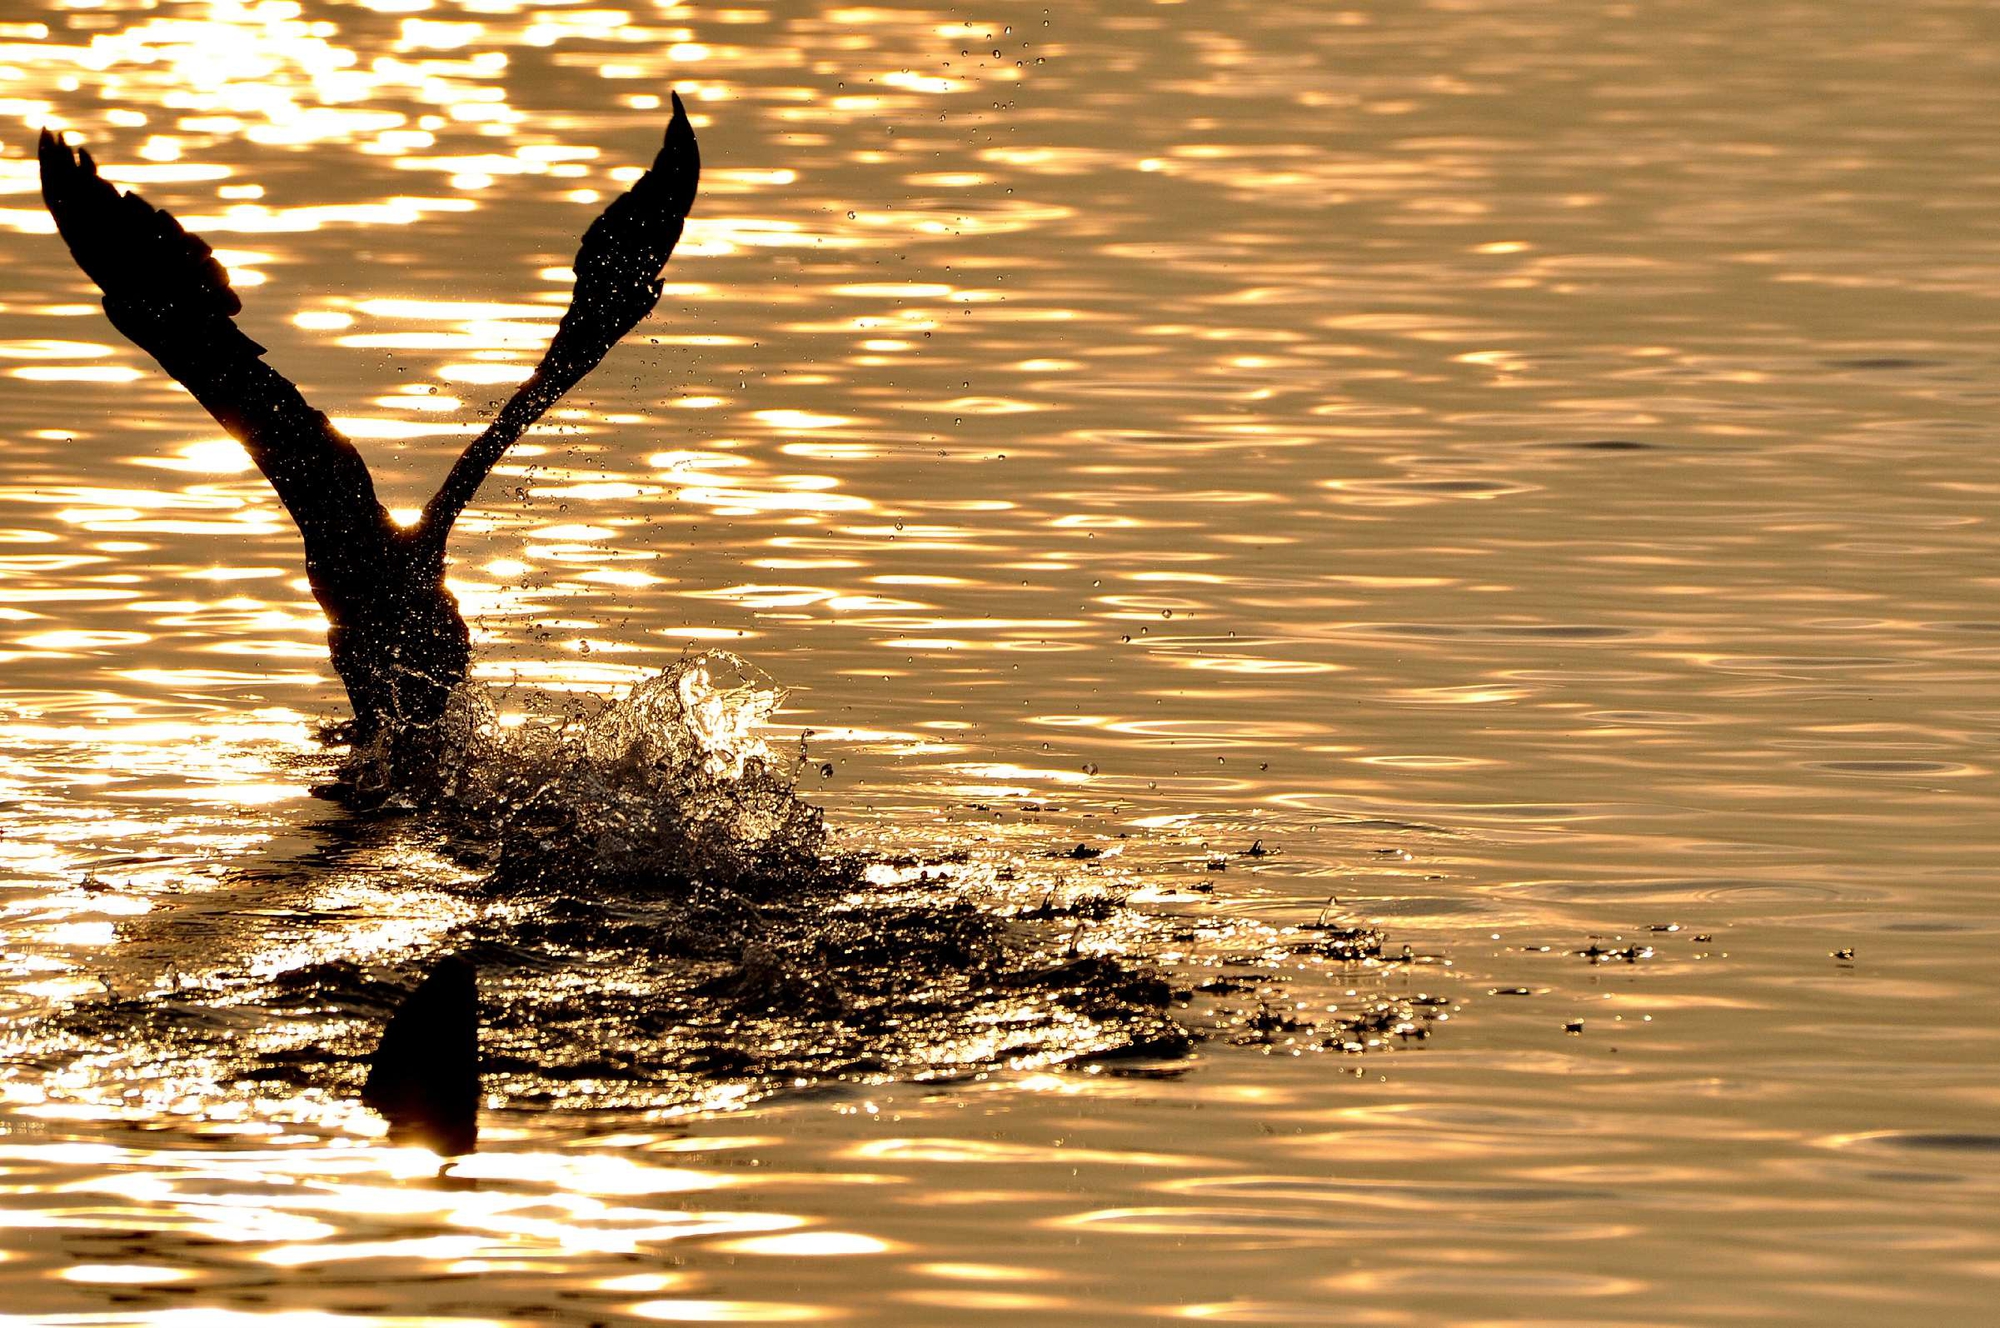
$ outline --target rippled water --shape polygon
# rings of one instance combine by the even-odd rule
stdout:
[[[0,212],[10,273],[0,292],[0,825],[7,1311],[26,1322],[341,1321],[1404,1324],[1985,1323],[2000,1271],[1993,754],[2000,627],[1994,426],[2000,249],[1994,10],[1958,0],[1901,5],[1190,4],[866,7],[15,0],[0,13]],[[795,1016],[796,1083],[675,1061],[662,1091],[550,1075],[587,1019],[503,1030],[481,1151],[441,1178],[339,1089],[268,1069],[282,1045],[348,1055],[373,1025],[290,975],[347,972],[384,990],[494,907],[431,828],[350,814],[308,794],[333,763],[313,733],[342,712],[293,532],[242,452],[106,323],[35,195],[32,131],[54,124],[213,242],[246,301],[245,328],[363,448],[391,505],[415,509],[553,330],[580,229],[652,155],[670,86],[686,96],[704,147],[704,189],[657,313],[498,472],[454,538],[454,581],[505,709],[543,719],[723,645],[791,689],[776,738],[807,743],[801,783],[877,895],[959,907],[1052,964],[1113,957],[1163,974],[1192,1055],[1084,1062],[1101,1029],[1007,1042],[1011,1006],[946,1003],[947,1022],[843,1071]],[[1378,961],[1314,952],[1322,912],[1387,938]],[[1430,1030],[1354,1054],[1343,1022],[1385,1008]],[[583,1002],[619,979],[568,956],[548,970]],[[170,1036],[120,1009],[178,1010]]]

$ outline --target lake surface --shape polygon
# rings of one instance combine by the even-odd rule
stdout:
[[[0,1162],[7,1322],[70,1323],[1985,1324],[2000,1291],[2000,10],[1973,2],[996,6],[13,0],[0,12]],[[252,1072],[281,1029],[320,1026],[220,999],[337,959],[390,977],[488,905],[415,823],[357,819],[312,794],[334,759],[314,732],[343,713],[295,534],[234,445],[99,312],[40,206],[33,131],[56,125],[215,245],[246,305],[244,328],[367,453],[386,502],[413,510],[540,354],[589,219],[651,159],[671,87],[688,99],[706,171],[658,312],[515,451],[452,545],[482,676],[521,709],[614,694],[695,649],[726,648],[790,688],[778,731],[841,846],[902,883],[1016,920],[1042,907],[1068,953],[1151,965],[1187,995],[1170,1012],[1199,1038],[1190,1055],[1092,1060],[1086,1034],[1035,1056],[949,1034],[871,1072],[803,1073],[792,1084],[678,1072],[652,1099],[492,1082],[482,1150],[439,1177],[340,1091],[281,1088]],[[202,1053],[78,1014],[171,995]],[[1379,930],[1383,956],[1319,954],[1311,923]],[[1391,1010],[1381,1036],[1348,1035],[1356,1011]]]

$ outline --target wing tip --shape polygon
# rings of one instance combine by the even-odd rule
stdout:
[[[662,146],[663,150],[694,143],[695,137],[692,125],[683,102],[677,91],[670,91],[672,115],[663,135]]]
[[[684,104],[677,91],[670,90],[673,113],[664,135],[662,145],[649,174],[669,186],[669,209],[673,214],[684,217],[692,206],[698,186],[700,163],[698,143]]]
[[[67,141],[59,132],[44,127],[40,131],[37,147],[37,156],[42,171],[45,177],[52,171],[74,170],[75,164],[73,151]]]
[[[64,210],[80,189],[86,189],[95,172],[88,172],[78,164],[76,152],[60,132],[43,127],[37,145],[37,158],[42,195],[45,203],[61,228]]]

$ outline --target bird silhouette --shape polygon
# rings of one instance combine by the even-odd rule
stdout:
[[[357,746],[387,748],[375,768],[387,783],[418,792],[431,775],[432,741],[452,691],[469,669],[469,636],[457,603],[444,584],[445,547],[453,524],[508,448],[654,309],[662,291],[661,276],[696,196],[700,169],[698,145],[677,92],[663,142],[650,168],[589,226],[572,265],[576,279],[571,301],[539,365],[456,462],[413,526],[397,525],[377,498],[366,463],[353,445],[280,373],[264,362],[265,349],[235,326],[241,303],[209,245],[166,212],[103,180],[91,155],[44,129],[38,149],[44,200],[77,264],[103,292],[103,309],[119,332],[154,358],[244,447],[301,532],[310,587],[329,620],[329,653],[355,713],[348,735]]]

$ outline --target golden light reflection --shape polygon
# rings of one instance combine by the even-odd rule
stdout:
[[[117,353],[114,347],[98,343],[69,341],[44,338],[19,338],[0,342],[0,358],[17,359],[56,359],[99,358]]]
[[[475,385],[510,386],[526,380],[532,372],[532,364],[514,364],[476,363],[446,363],[435,369],[435,375],[442,380]]]
[[[836,1320],[845,1317],[845,1312],[836,1309],[765,1301],[692,1299],[664,1299],[638,1302],[629,1307],[629,1312],[644,1318],[673,1322],[723,1323],[795,1323]]]
[[[233,439],[221,438],[182,444],[172,455],[139,457],[133,459],[136,464],[196,474],[236,474],[253,470],[253,464],[241,445]]]
[[[188,1280],[198,1276],[191,1270],[178,1268],[132,1264],[76,1264],[61,1270],[58,1274],[63,1280],[82,1283],[132,1285],[162,1285]]]
[[[867,1141],[850,1146],[841,1156],[858,1160],[903,1163],[977,1163],[1011,1166],[1061,1163],[1065,1165],[1090,1163],[1175,1171],[1206,1165],[1203,1159],[1189,1155],[1149,1152],[1031,1145],[1014,1142],[945,1138],[894,1138]]]
[[[1062,1297],[1019,1292],[1006,1292],[957,1287],[949,1291],[912,1290],[894,1293],[893,1299],[904,1303],[950,1310],[973,1310],[999,1313],[1062,1312],[1074,1310],[1072,1302]]]
[[[929,1262],[913,1265],[912,1269],[922,1275],[957,1281],[1052,1281],[1051,1275],[1044,1270],[1024,1266],[961,1262]]]
[[[686,1289],[695,1284],[696,1278],[687,1274],[655,1273],[641,1273],[602,1278],[594,1284],[598,1289],[615,1293],[651,1294],[664,1291]]]
[[[494,1251],[495,1247],[486,1236],[437,1235],[384,1241],[336,1242],[323,1240],[311,1244],[282,1246],[261,1251],[257,1260],[279,1267],[292,1268],[328,1263],[381,1259],[411,1259],[444,1261],[464,1259]]]
[[[239,202],[215,214],[195,213],[179,217],[186,229],[206,235],[234,233],[268,235],[309,233],[337,224],[360,226],[411,226],[436,213],[460,213],[474,211],[477,205],[468,199],[400,196],[378,202],[295,206],[283,210],[248,202]]]
[[[120,383],[131,382],[145,376],[145,371],[132,366],[112,365],[71,365],[67,366],[27,366],[8,370],[10,376],[34,382],[75,382]]]
[[[820,1257],[866,1255],[894,1252],[900,1247],[892,1242],[856,1233],[833,1231],[808,1231],[749,1237],[723,1242],[717,1248],[736,1253],[790,1257]]]

